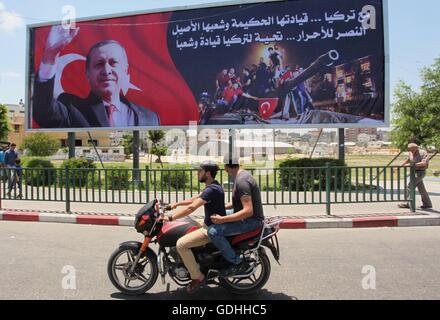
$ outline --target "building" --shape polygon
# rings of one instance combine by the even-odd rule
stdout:
[[[275,135],[276,141],[288,143],[292,142],[292,138],[290,134],[284,131],[281,131],[279,130],[275,132]]]
[[[358,136],[362,134],[365,134],[371,136],[375,136],[377,137],[378,132],[377,128],[349,128],[351,129],[346,129],[345,134],[345,140],[349,142],[357,142],[358,140]],[[376,139],[377,138],[373,139],[376,140]]]
[[[301,139],[301,134],[294,132],[292,132],[288,134],[292,142],[293,141],[300,141]]]
[[[123,132],[95,131],[91,133],[92,138],[91,140],[87,132],[78,132],[74,135],[76,139],[75,144],[76,147],[86,147],[93,146],[93,142],[98,147],[102,147],[106,148],[118,146],[122,140]],[[26,134],[25,129],[25,106],[21,100],[19,104],[5,104],[8,110],[8,114],[11,130],[8,136],[8,142],[15,143],[20,147],[23,143]],[[48,134],[56,138],[60,141],[60,148],[68,147],[67,136],[67,132],[53,132]]]
[[[96,150],[92,147],[79,147],[75,149],[75,157],[79,158],[82,157],[95,161],[99,161],[108,162],[108,161],[115,162],[125,162],[124,147],[108,147],[110,148],[102,147],[97,147]],[[64,152],[61,148],[54,156],[49,157],[50,160],[64,160],[68,159],[68,153]]]
[[[21,100],[19,104],[6,104],[8,111],[8,116],[11,130],[8,135],[8,142],[15,143],[19,146],[22,144],[25,136],[25,127],[24,129],[25,121],[25,110],[24,105]]]
[[[389,131],[379,130],[377,134],[377,138],[379,142],[380,141],[389,142],[390,140],[390,133]]]

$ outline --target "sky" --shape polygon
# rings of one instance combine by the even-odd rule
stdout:
[[[62,11],[63,6],[68,5],[75,6],[77,18],[142,10],[173,7],[206,3],[224,2],[224,0],[153,0],[143,1],[126,0],[122,1],[106,0],[0,0],[0,103],[18,103],[20,99],[24,99],[25,88],[26,32],[26,25],[42,22],[61,20],[64,15]],[[419,76],[420,68],[433,64],[436,57],[440,57],[440,0],[389,0],[390,73],[391,91],[395,88],[398,81],[402,80],[417,89],[421,83]]]

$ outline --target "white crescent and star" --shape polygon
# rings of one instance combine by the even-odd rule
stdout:
[[[267,101],[263,103],[262,103],[260,107],[262,111],[263,114],[267,113],[271,107],[271,104]]]

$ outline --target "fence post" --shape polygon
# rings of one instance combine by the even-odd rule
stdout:
[[[70,184],[69,173],[69,169],[67,166],[65,169],[65,192],[66,212],[69,213],[71,212],[70,203]]]
[[[3,190],[2,191],[3,184],[3,180],[4,176],[3,175],[4,173],[3,168],[0,167],[0,209],[2,208],[2,204]]]
[[[150,192],[149,188],[150,184],[150,177],[149,166],[147,166],[145,167],[146,173],[146,187],[145,185],[146,193],[146,203],[149,203],[150,201],[150,197],[149,192]]]
[[[412,163],[410,169],[410,208],[412,212],[416,212],[416,167],[415,163]]]
[[[326,211],[327,215],[331,215],[331,166],[329,162],[326,162]]]

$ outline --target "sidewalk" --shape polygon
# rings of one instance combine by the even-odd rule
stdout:
[[[307,205],[263,206],[267,217],[279,216],[284,218],[283,229],[335,228],[382,227],[436,226],[440,226],[440,184],[438,180],[427,179],[426,185],[433,203],[434,209],[429,211],[418,210],[414,214],[407,209],[401,209],[397,207],[397,203],[392,202],[384,203],[366,203],[332,204],[332,216],[327,216],[325,205]],[[132,226],[135,215],[142,205],[111,204],[71,203],[71,214],[65,213],[65,204],[61,202],[48,202],[3,200],[0,212],[0,220],[29,221],[88,224]],[[192,216],[203,217],[203,208],[199,208]],[[420,206],[420,198],[417,194],[417,206]]]
[[[427,226],[440,226],[440,211],[417,211],[415,214],[405,209],[400,209],[396,208],[395,204],[355,204],[355,211],[352,205],[334,205],[334,211],[339,213],[328,216],[319,211],[317,206],[292,206],[279,208],[265,207],[265,216],[270,217],[281,216],[284,221],[280,228],[287,229],[308,229],[331,228],[354,228],[377,227],[404,227]],[[73,213],[69,214],[61,211],[37,210],[28,207],[28,210],[24,209],[4,210],[0,212],[0,220],[63,223],[99,225],[133,226],[134,222],[134,214],[128,214],[87,212]],[[199,209],[192,216],[198,218],[203,218],[203,211]],[[296,215],[287,214],[293,211]],[[138,205],[135,210],[139,210]],[[320,212],[322,214],[314,214]],[[378,210],[372,210],[374,208]]]
[[[296,217],[283,216],[282,229],[311,229],[334,228],[366,228],[370,227],[374,228],[383,227],[405,227],[428,226],[440,226],[440,214],[433,212],[418,212],[414,214],[408,213],[396,213],[386,215],[374,214],[348,217],[343,215],[338,216],[318,217],[316,216],[300,218]],[[95,225],[134,226],[134,216],[84,214],[72,214],[33,211],[29,212],[23,211],[0,211],[0,220],[9,221],[39,222],[62,223]],[[203,216],[197,215],[192,216],[200,218]]]

